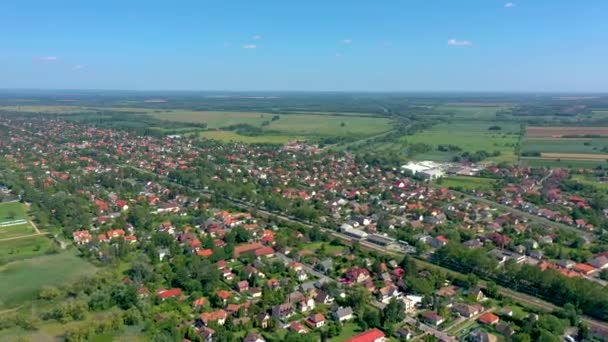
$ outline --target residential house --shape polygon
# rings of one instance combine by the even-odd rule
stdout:
[[[406,314],[414,314],[416,311],[416,302],[410,298],[406,296],[402,297],[402,299],[404,305],[404,310]]]
[[[307,333],[307,330],[298,322],[292,322],[289,326],[289,330],[298,334],[303,334]]]
[[[85,230],[79,230],[81,231],[77,231],[73,232],[73,239],[75,243],[81,245],[90,243],[92,240],[92,236],[91,236],[89,231]]]
[[[468,292],[469,297],[470,297],[476,301],[479,302],[484,301],[486,298],[484,292],[478,287],[473,287],[475,288],[471,288]]]
[[[377,329],[372,329],[367,331],[366,331],[348,339],[344,342],[386,342],[387,340],[385,335],[381,330]]]
[[[497,323],[496,329],[499,333],[507,337],[510,337],[515,334],[515,331],[511,325],[507,323],[503,322],[502,322],[498,324]]]
[[[398,329],[395,334],[399,337],[399,339],[403,341],[404,340],[406,341],[411,339],[413,337],[413,333],[412,332],[409,328],[405,327]]]
[[[168,290],[164,289],[159,289],[157,292],[157,296],[163,301],[170,298],[175,298],[181,296],[182,292],[181,289],[176,288]]]
[[[378,295],[379,299],[382,303],[387,304],[389,303],[391,299],[396,298],[400,298],[401,294],[396,286],[391,284],[386,286],[382,288],[378,291]]]
[[[269,314],[265,312],[261,312],[263,313],[259,313],[256,317],[257,326],[263,329],[267,329],[270,325],[270,322],[271,318]]]
[[[462,317],[466,318],[470,318],[480,313],[483,309],[484,308],[480,306],[482,305],[476,304],[470,305],[463,303],[457,303],[452,306],[452,311],[459,314]]]
[[[488,325],[494,325],[498,323],[499,323],[500,320],[498,316],[490,312],[486,312],[479,317],[478,320],[481,324]]]
[[[281,321],[285,321],[295,314],[295,312],[294,308],[291,304],[287,303],[286,304],[282,304],[274,306],[272,309],[272,317]]]
[[[248,291],[249,289],[249,283],[245,280],[237,282],[237,283],[235,287],[236,291],[240,293],[243,293]]]
[[[498,340],[496,336],[492,334],[480,329],[477,329],[470,333],[468,337],[468,341],[473,342],[495,342]]]
[[[200,321],[207,327],[209,323],[214,322],[219,325],[224,325],[226,320],[228,316],[227,312],[221,309],[215,311],[210,313],[208,312],[202,313],[199,317]]]
[[[334,267],[334,264],[332,259],[325,259],[323,260],[315,266],[315,270],[316,269],[321,272],[326,273],[326,274],[332,271]]]
[[[337,321],[341,323],[345,321],[349,320],[353,318],[353,310],[349,307],[339,307],[332,311],[332,317]]]
[[[430,324],[434,326],[438,326],[442,324],[444,322],[444,318],[434,312],[430,311],[423,313],[422,316],[423,320]]]
[[[346,274],[347,279],[355,283],[362,283],[366,281],[366,280],[370,278],[370,274],[368,270],[356,266],[349,269]]]
[[[252,332],[251,332],[247,334],[248,335],[244,338],[243,342],[266,342],[266,340],[259,334]]]
[[[325,326],[326,320],[325,322],[325,318],[322,314],[318,313],[310,316],[305,321],[308,326],[312,328],[317,329],[322,327]]]

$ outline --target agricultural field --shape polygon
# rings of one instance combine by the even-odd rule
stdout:
[[[526,136],[522,144],[522,161],[525,165],[534,166],[591,167],[608,164],[608,127],[528,127]]]
[[[264,129],[277,134],[311,136],[340,136],[359,135],[363,137],[381,133],[390,130],[390,120],[385,118],[375,118],[367,116],[316,115],[312,114],[281,114],[279,120],[271,121],[274,114],[250,112],[234,112],[173,111],[158,113],[149,113],[158,119],[183,122],[206,123],[209,129],[220,128],[240,124],[247,124],[257,127],[261,127],[263,122],[270,122]]]
[[[279,135],[246,136],[230,131],[200,131],[200,136],[204,138],[216,140],[223,142],[238,142],[256,144],[254,143],[277,144],[281,144],[281,145],[294,140],[305,139],[301,136]]]
[[[547,159],[531,157],[521,157],[521,164],[525,166],[534,167],[550,167],[571,168],[575,168],[588,169],[595,168],[599,166],[608,167],[608,161],[604,160],[576,160],[554,159]]]
[[[500,151],[501,155],[491,159],[498,162],[502,161],[511,162],[516,161],[515,148],[518,143],[520,130],[519,124],[511,122],[467,121],[463,121],[435,125],[431,129],[419,132],[412,136],[408,136],[403,138],[408,144],[423,143],[432,146],[434,155],[425,155],[426,159],[430,156],[437,161],[444,161],[445,159],[441,153],[435,153],[438,145],[454,145],[460,147],[463,151],[474,152],[483,150],[491,153],[495,151]],[[501,130],[489,130],[493,126],[499,126]],[[418,156],[415,156],[416,159],[422,159]]]
[[[566,139],[554,138],[526,138],[523,143],[522,150],[523,153],[530,153],[534,152],[545,153],[575,153],[598,154],[606,153],[608,150],[608,139],[604,138],[570,138]]]
[[[454,113],[454,119],[481,120],[496,120],[496,113],[509,107],[506,105],[485,105],[463,104],[462,105],[456,104],[448,104],[446,105],[439,106],[435,109],[442,111]]]
[[[63,252],[59,254],[51,254],[23,260],[15,261],[0,267],[0,308],[9,308],[20,304],[34,298],[42,286],[55,286],[78,279],[81,276],[93,274],[96,268],[71,252]],[[41,236],[40,239],[44,239],[50,242],[48,238]],[[36,239],[23,239],[23,241],[30,241]],[[0,245],[0,251],[4,249],[4,246]]]
[[[441,186],[454,189],[473,190],[483,190],[481,191],[493,190],[495,185],[497,181],[496,179],[477,177],[461,176],[452,176],[448,177],[445,177],[438,180],[438,184],[441,184]]]
[[[391,130],[391,120],[383,117],[375,117],[370,114],[319,112],[280,114],[278,120],[271,120],[277,114],[264,112],[224,111],[202,111],[179,109],[160,109],[136,107],[57,106],[25,105],[23,106],[0,106],[0,111],[7,110],[34,113],[65,114],[94,114],[100,112],[122,112],[147,114],[157,119],[185,123],[205,123],[210,131],[198,130],[201,135],[208,138],[223,141],[239,141],[247,143],[273,143],[282,144],[289,141],[309,137],[356,137],[361,139],[383,133]],[[262,136],[253,137],[240,135],[233,132],[221,132],[211,131],[241,124],[261,128],[265,131]],[[181,129],[188,134],[194,131],[186,127]]]
[[[565,127],[535,126],[527,127],[527,136],[531,138],[544,138],[553,137],[557,138],[568,137],[578,137],[599,136],[608,137],[608,127],[573,127],[571,126]]]

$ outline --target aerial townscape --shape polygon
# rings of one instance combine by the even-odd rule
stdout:
[[[608,1],[504,0],[263,1],[15,0],[0,3],[0,342],[608,342]]]
[[[608,127],[602,128],[608,97],[588,99],[534,98],[502,99],[499,106],[494,98],[432,98],[433,106],[423,104],[428,100],[406,97],[402,104],[380,95],[354,100],[352,95],[311,95],[306,106],[297,95],[284,94],[260,101],[244,95],[217,98],[191,94],[163,97],[161,102],[145,94],[130,96],[128,108],[121,93],[100,100],[96,94],[57,94],[50,96],[7,94],[0,109],[0,276],[0,305],[3,317],[0,336],[71,341],[97,340],[282,341],[389,341],[393,340],[490,341],[604,340],[608,334],[608,233],[608,167],[603,150],[608,148]],[[193,103],[211,107],[251,105],[254,111],[226,112],[236,124],[220,127],[222,111],[178,109]],[[362,106],[386,99],[390,113],[355,113],[349,102]],[[553,159],[544,153],[567,142],[578,157]],[[386,131],[379,133],[367,124],[349,128],[369,119],[381,121]],[[343,120],[343,129],[323,130],[335,120]],[[443,133],[456,125],[463,138]],[[314,115],[316,119],[305,126],[293,123]],[[286,109],[263,109],[276,100]],[[274,142],[278,134],[291,138],[285,143]],[[571,114],[555,116],[554,112],[575,109]],[[231,140],[208,138],[229,133]],[[474,120],[466,116],[482,111]],[[19,105],[28,95],[29,105]],[[69,96],[71,105],[61,105]]]

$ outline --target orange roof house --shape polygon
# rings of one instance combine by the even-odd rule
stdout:
[[[493,325],[498,323],[500,319],[499,318],[498,316],[490,312],[487,312],[480,316],[478,319],[479,322],[485,325]]]

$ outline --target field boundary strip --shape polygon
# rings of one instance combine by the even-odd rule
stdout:
[[[28,221],[21,219],[19,220],[7,221],[0,223],[0,228],[4,228],[13,226],[22,225],[28,224]]]

